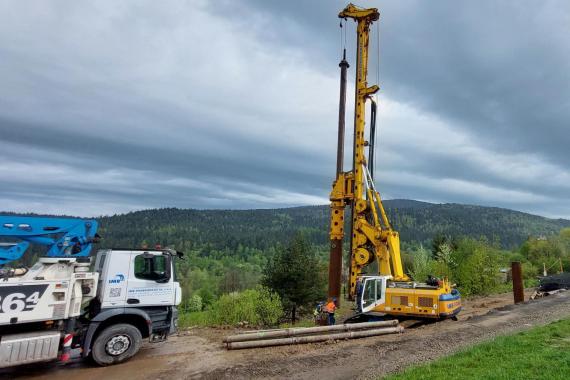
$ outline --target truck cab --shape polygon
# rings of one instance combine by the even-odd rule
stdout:
[[[178,312],[176,307],[181,301],[181,288],[175,277],[175,259],[182,257],[182,253],[169,249],[109,249],[98,251],[93,264],[93,257],[42,257],[35,265],[19,274],[8,270],[0,280],[0,368],[57,359],[61,362],[69,361],[74,349],[81,349],[82,357],[89,357],[102,366],[124,362],[136,354],[146,338],[151,342],[163,341],[177,329]]]
[[[0,215],[0,239],[15,239],[14,243],[0,243],[0,368],[58,359],[62,364],[70,360],[73,349],[80,349],[84,357],[90,356],[99,366],[124,362],[136,354],[147,337],[152,342],[164,340],[177,329],[177,306],[181,301],[181,288],[175,277],[175,257],[181,258],[183,254],[171,249],[114,249],[100,250],[96,255],[93,269],[92,245],[100,240],[97,221],[71,218]],[[46,247],[45,252],[31,268],[24,267],[10,268],[4,266],[23,258],[31,244]]]
[[[132,250],[114,249],[112,250],[102,250],[97,253],[95,267],[99,275],[98,291],[97,298],[102,309],[122,307],[140,307],[144,308],[168,305],[178,305],[181,300],[181,289],[179,283],[174,280],[173,254],[169,251],[159,250]]]
[[[175,257],[181,257],[181,253],[168,249],[153,250],[143,249],[110,249],[98,251],[95,262],[95,271],[99,273],[97,297],[91,302],[89,316],[84,322],[89,326],[85,334],[83,344],[83,356],[90,356],[97,364],[106,365],[122,362],[135,354],[141,346],[142,339],[147,338],[152,342],[164,341],[170,333],[176,332],[178,313],[176,307],[181,301],[181,288],[175,277]]]

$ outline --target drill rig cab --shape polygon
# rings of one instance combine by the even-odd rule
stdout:
[[[349,66],[344,56],[339,65],[341,69],[341,87],[339,109],[339,122],[336,178],[330,195],[331,207],[330,238],[329,297],[340,298],[340,282],[342,271],[342,246],[344,238],[345,208],[350,207],[350,237],[347,298],[357,302],[356,309],[363,315],[389,315],[399,317],[441,318],[454,317],[461,309],[460,293],[451,286],[447,279],[437,279],[428,283],[414,282],[405,274],[401,259],[399,233],[392,228],[373,178],[373,165],[376,106],[373,96],[380,88],[376,85],[369,85],[367,81],[369,36],[371,24],[379,20],[380,14],[376,8],[363,9],[350,4],[338,14],[340,19],[356,21],[357,25],[354,137],[352,156],[352,171],[343,171],[344,147],[344,129],[346,90],[346,72]],[[366,105],[369,101],[371,105],[371,118],[368,141],[365,137],[366,127],[365,123]],[[375,263],[378,268],[378,275],[364,275],[364,269]]]

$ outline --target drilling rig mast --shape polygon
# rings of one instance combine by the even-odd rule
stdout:
[[[338,14],[341,19],[352,19],[357,22],[356,68],[354,126],[354,139],[352,155],[352,167],[350,171],[343,171],[345,102],[346,96],[346,73],[349,66],[344,52],[341,66],[341,81],[336,178],[330,195],[331,207],[330,236],[329,297],[340,299],[345,213],[346,206],[350,206],[351,218],[347,298],[351,300],[357,299],[358,309],[363,313],[371,311],[389,314],[417,315],[431,317],[455,316],[461,308],[459,292],[451,287],[447,279],[434,281],[429,284],[412,282],[404,272],[400,252],[399,233],[392,228],[382,203],[381,197],[375,186],[370,168],[373,160],[374,128],[376,104],[372,96],[380,90],[377,84],[369,85],[367,80],[368,68],[370,27],[381,16],[376,8],[363,9],[350,4]],[[369,100],[373,108],[369,141],[365,135],[366,104]],[[378,276],[363,275],[363,269],[376,261],[378,268]],[[369,159],[365,154],[368,146]]]

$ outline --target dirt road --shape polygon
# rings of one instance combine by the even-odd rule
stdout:
[[[223,335],[229,334],[233,330],[194,329],[184,332],[164,343],[148,346],[135,358],[126,364],[105,368],[92,367],[79,360],[64,367],[43,364],[0,372],[0,377],[12,378],[59,379],[78,377],[85,379],[155,379],[284,378],[293,379],[318,378],[373,378],[399,370],[413,364],[437,358],[478,342],[490,339],[497,335],[507,334],[564,318],[570,317],[570,292],[566,292],[522,305],[512,305],[512,294],[507,294],[469,300],[464,303],[465,307],[458,322],[446,321],[408,329],[402,334],[339,342],[235,351],[226,351],[220,344]]]

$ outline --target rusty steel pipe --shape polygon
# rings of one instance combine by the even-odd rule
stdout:
[[[337,164],[336,173],[338,178],[339,174],[343,172],[344,152],[345,123],[346,94],[347,82],[347,69],[349,68],[349,64],[346,60],[346,48],[343,52],[343,57],[339,65],[341,69],[340,86],[339,106],[338,127],[338,134],[337,157]]]
[[[393,327],[398,325],[398,320],[391,320],[389,321],[367,322],[361,323],[347,324],[328,326],[322,326],[303,328],[292,328],[268,330],[256,332],[254,331],[243,334],[233,335],[225,337],[223,341],[225,343],[259,340],[274,338],[293,337],[293,336],[314,334],[335,331],[347,331],[387,327]]]
[[[276,339],[272,339],[226,343],[226,347],[230,350],[235,349],[242,349],[264,347],[286,345],[323,342],[331,340],[352,339],[391,334],[403,332],[404,328],[401,326],[392,327],[360,331],[355,331],[324,335],[306,336],[295,337]]]
[[[522,274],[522,268],[520,262],[512,262],[511,264],[513,289],[514,303],[516,304],[524,302],[524,290]]]
[[[339,65],[341,69],[340,84],[339,106],[338,127],[337,161],[336,174],[337,181],[343,171],[344,153],[345,121],[346,96],[347,82],[347,70],[349,65],[346,59],[346,48],[343,52],[343,57]],[[328,293],[328,297],[337,299],[336,304],[340,306],[342,267],[343,239],[332,239],[330,242],[329,269]]]
[[[331,239],[330,244],[329,267],[328,293],[328,297],[332,298],[336,298],[336,303],[337,307],[340,306],[341,285],[342,271],[342,247],[343,243],[342,239]]]

